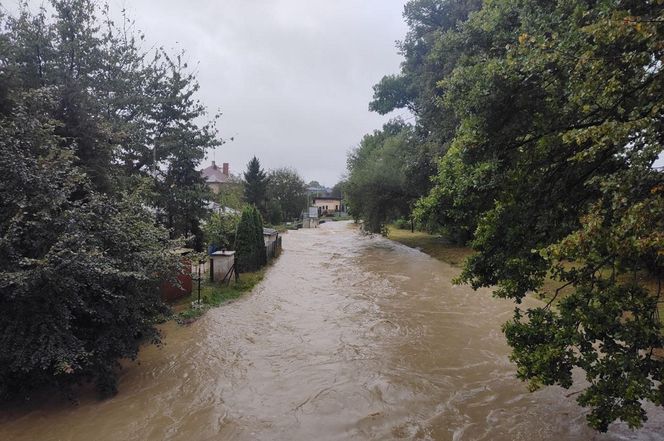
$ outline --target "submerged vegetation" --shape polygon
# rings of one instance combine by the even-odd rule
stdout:
[[[520,302],[528,292],[543,293],[556,286],[545,307],[518,309],[504,328],[520,378],[535,388],[548,385],[572,386],[572,370],[584,370],[587,382],[576,399],[589,409],[588,424],[603,432],[616,419],[638,428],[647,417],[643,402],[664,406],[664,361],[655,355],[664,344],[662,324],[658,316],[664,267],[664,171],[653,166],[664,144],[664,3],[656,0],[587,1],[579,0],[535,1],[411,0],[404,9],[409,31],[399,48],[404,57],[400,74],[385,77],[376,87],[371,109],[383,114],[405,107],[416,118],[412,125],[398,120],[365,137],[348,159],[348,206],[372,233],[382,231],[387,223],[400,217],[413,219],[419,229],[445,235],[449,240],[472,247],[459,280],[475,287],[495,287],[495,295]]]
[[[417,249],[437,259],[457,267],[461,267],[467,258],[473,254],[472,248],[465,246],[460,246],[453,243],[443,235],[435,234],[431,234],[424,231],[417,231],[412,232],[408,229],[401,228],[395,225],[389,225],[387,237],[393,240],[401,243],[409,247]]]
[[[198,298],[198,292],[196,286],[190,296],[183,298],[174,305],[175,315],[175,320],[181,324],[188,324],[200,317],[210,308],[216,307],[233,300],[237,299],[254,288],[259,283],[263,280],[265,269],[254,272],[243,273],[239,279],[231,282],[227,285],[218,283],[204,282],[201,286],[201,303],[197,304]]]

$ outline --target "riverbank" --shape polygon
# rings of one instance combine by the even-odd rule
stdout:
[[[411,232],[410,229],[401,229],[393,224],[388,226],[388,238],[390,239],[421,251],[428,255],[458,268],[462,268],[464,263],[465,259],[473,255],[474,251],[470,247],[455,245],[441,235],[434,235],[420,231]],[[554,296],[556,291],[562,284],[557,281],[547,277],[544,282],[542,289],[539,293],[533,295],[540,300],[547,301],[551,300]],[[557,299],[558,300],[564,298],[565,293],[570,291],[573,288],[569,287],[563,289]]]
[[[418,231],[412,232],[408,229],[401,229],[393,224],[388,226],[388,238],[405,245],[419,250],[439,260],[459,268],[462,268],[464,260],[468,257],[473,255],[474,251],[470,247],[459,246],[451,243],[442,236],[429,234],[425,232]],[[540,300],[548,301],[552,299],[556,291],[562,284],[548,277],[545,280],[541,292],[535,295]],[[640,282],[645,284],[652,292],[657,292],[657,280],[640,275]],[[658,307],[661,320],[664,320],[664,303],[660,303]],[[561,299],[573,288],[569,287],[562,290],[557,300]]]
[[[453,266],[461,268],[465,259],[474,253],[470,247],[456,245],[447,240],[443,236],[429,234],[425,232],[418,231],[412,232],[408,229],[400,229],[394,225],[388,225],[388,238],[403,244],[409,247],[417,249],[437,259]]]
[[[259,283],[263,280],[267,266],[255,272],[242,273],[237,281],[231,281],[228,285],[206,281],[201,284],[200,300],[200,304],[197,304],[199,294],[197,285],[192,291],[192,294],[179,300],[178,302],[172,305],[176,322],[180,324],[189,324],[202,316],[205,312],[211,308],[218,307],[226,303],[236,299],[249,292]]]

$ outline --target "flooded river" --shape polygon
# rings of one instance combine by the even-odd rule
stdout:
[[[165,440],[379,440],[402,439],[425,440],[660,440],[664,438],[664,415],[652,410],[647,426],[637,433],[615,424],[608,435],[599,435],[586,428],[583,412],[568,395],[573,391],[551,388],[531,394],[516,377],[500,327],[511,315],[513,304],[450,282],[458,271],[417,251],[382,238],[360,236],[350,223],[327,223],[319,229],[290,232],[284,236],[284,253],[268,271],[264,282],[240,301],[209,311],[202,319],[185,328],[170,323],[164,328],[164,347],[148,347],[122,374],[118,396],[102,402],[84,398],[78,406],[46,403],[0,415],[0,440],[42,441]]]

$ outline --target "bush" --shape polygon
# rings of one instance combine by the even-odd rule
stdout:
[[[397,228],[402,229],[410,229],[411,226],[410,221],[403,218],[398,218],[394,223]]]
[[[213,213],[210,217],[204,228],[205,237],[208,244],[217,249],[230,249],[235,242],[235,236],[238,225],[239,224],[240,216],[236,214],[226,213]]]
[[[238,225],[235,244],[237,269],[241,272],[255,271],[266,264],[266,250],[263,237],[263,230],[262,219],[255,205],[244,209]]]

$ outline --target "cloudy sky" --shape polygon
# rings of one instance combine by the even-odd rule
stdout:
[[[189,63],[195,67],[201,87],[200,97],[212,113],[219,108],[223,114],[219,126],[222,138],[235,138],[208,155],[208,161],[229,162],[232,172],[240,173],[254,154],[267,169],[288,166],[297,169],[306,181],[317,180],[328,186],[334,185],[345,171],[346,153],[358,143],[364,134],[380,127],[389,118],[367,111],[373,86],[383,75],[398,72],[400,60],[394,41],[404,38],[406,28],[402,16],[404,0],[110,0],[110,6],[116,11],[126,8],[151,44],[162,45],[174,52],[185,49]]]

